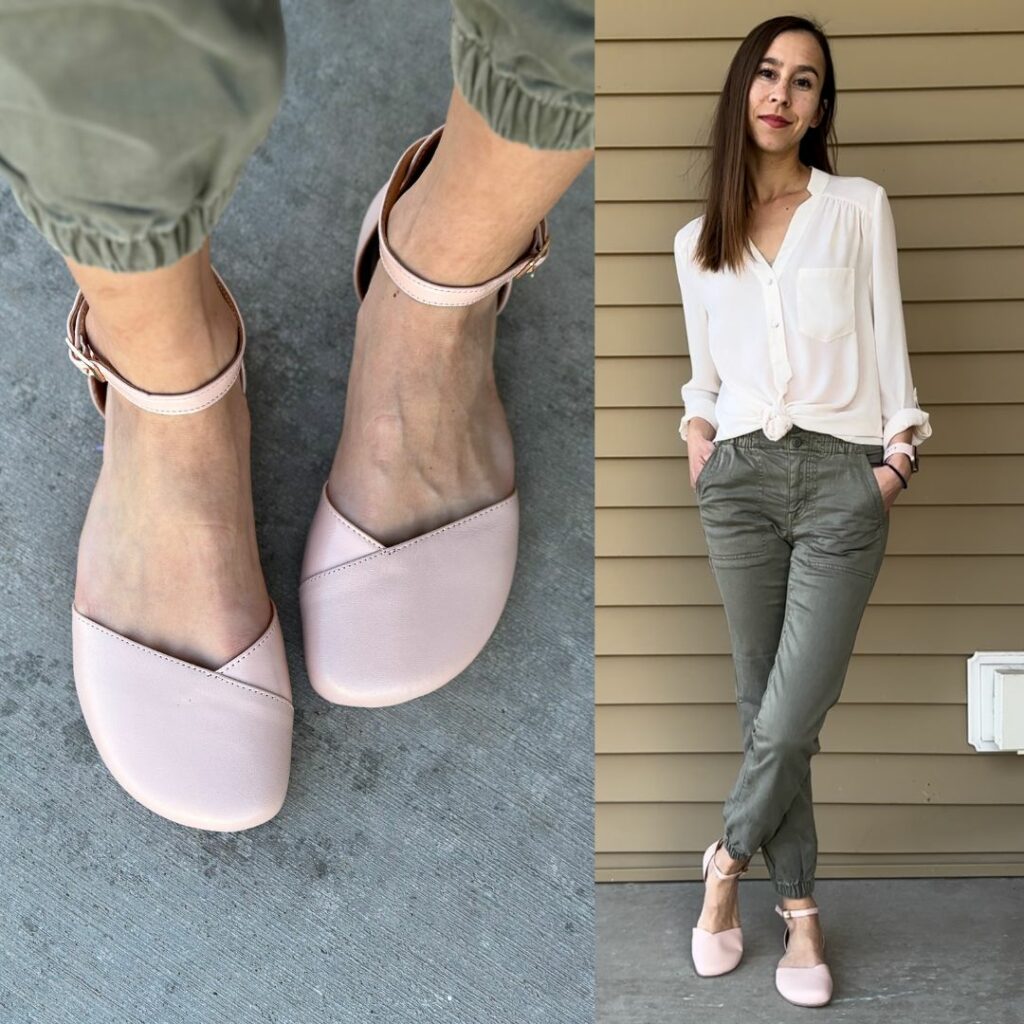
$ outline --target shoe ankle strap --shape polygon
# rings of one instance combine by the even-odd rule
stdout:
[[[726,880],[743,877],[749,870],[749,861],[742,867],[735,872],[731,873],[723,872],[718,866],[715,860],[718,848],[724,848],[724,843],[720,840],[711,856],[709,864],[712,869],[719,880]]]
[[[246,387],[245,371],[243,360],[246,340],[244,323],[234,298],[218,273],[213,269],[214,279],[235,315],[238,326],[238,341],[236,351],[230,363],[211,380],[192,391],[177,393],[158,393],[148,392],[136,387],[115,371],[112,366],[93,349],[85,334],[85,322],[88,305],[80,289],[67,319],[66,340],[70,361],[88,377],[92,400],[101,415],[105,415],[106,385],[111,386],[125,399],[146,411],[166,415],[183,415],[198,412],[214,404],[226,395],[241,374],[243,393]]]
[[[445,126],[443,124],[431,133],[411,144],[396,164],[385,190],[378,220],[377,238],[381,262],[392,281],[407,295],[417,301],[428,305],[448,307],[468,306],[501,289],[498,306],[499,313],[507,300],[509,288],[513,280],[534,272],[546,259],[551,246],[546,217],[535,227],[531,246],[504,272],[484,282],[468,286],[441,285],[422,278],[403,264],[390,247],[387,235],[387,223],[391,210],[398,199],[417,179],[435,151]]]
[[[795,909],[790,910],[781,908],[777,904],[774,909],[781,916],[786,919],[803,917],[815,915],[819,913],[819,907]]]

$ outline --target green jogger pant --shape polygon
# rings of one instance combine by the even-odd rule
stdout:
[[[279,0],[123,0],[115,4],[84,0],[37,0],[33,4],[0,5],[0,169],[23,212],[56,250],[75,261],[116,271],[144,271],[171,264],[202,246],[235,190],[247,159],[266,138],[282,97],[285,65],[285,36]],[[593,146],[593,0],[452,0],[450,51],[454,83],[498,135],[540,149],[579,149]],[[397,139],[396,158],[410,139]],[[387,74],[401,75],[399,63]]]
[[[744,755],[740,771],[724,806],[725,846],[734,859],[747,859],[760,847],[776,892],[792,898],[813,893],[817,855],[810,768],[826,713],[839,699],[858,629],[884,556],[890,520],[871,467],[882,462],[883,446],[857,444],[797,427],[775,442],[759,431],[720,441],[696,478],[696,497],[712,569],[721,594],[730,636]]]

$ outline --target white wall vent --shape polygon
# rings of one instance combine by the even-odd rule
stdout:
[[[1024,652],[977,652],[967,661],[968,679],[968,742],[980,751],[1013,751],[1024,755]]]

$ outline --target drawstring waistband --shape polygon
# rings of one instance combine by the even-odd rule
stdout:
[[[766,430],[760,430],[717,441],[715,445],[730,444],[740,448],[767,448],[793,450],[807,450],[826,454],[837,453],[866,453],[870,455],[882,455],[883,445],[864,444],[846,441],[832,435],[807,430],[798,426],[792,426],[786,433],[778,438],[771,437]]]

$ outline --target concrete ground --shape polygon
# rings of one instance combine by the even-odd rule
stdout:
[[[356,4],[319,0],[285,5],[289,42],[287,94],[268,140],[252,161],[214,237],[213,255],[246,317],[258,530],[270,589],[280,609],[296,697],[294,760],[288,801],[277,819],[248,833],[212,835],[175,826],[139,806],[116,785],[99,761],[79,713],[72,681],[70,619],[77,537],[100,462],[101,422],[89,401],[85,380],[67,361],[62,331],[75,290],[61,260],[25,221],[7,190],[0,189],[3,456],[0,460],[0,564],[5,586],[0,621],[0,1018],[1,1024],[295,1024],[584,1022],[592,1019],[592,174],[583,175],[552,215],[552,256],[534,279],[518,281],[499,328],[498,379],[516,441],[522,509],[520,562],[509,604],[492,642],[470,670],[438,693],[392,709],[362,710],[330,706],[311,692],[302,665],[296,587],[303,542],[337,439],[356,305],[350,282],[350,257],[364,208],[408,142],[441,123],[450,90],[447,4]]]
[[[734,972],[715,978],[701,978],[693,971],[689,937],[701,910],[702,888],[698,883],[606,884],[597,887],[598,1024],[781,1024],[812,1019],[827,1024],[1018,1024],[1024,1019],[1024,978],[1021,973],[1021,952],[1024,947],[1024,878],[963,879],[818,880],[816,891],[834,984],[833,1002],[822,1008],[799,1008],[785,1001],[774,988],[774,969],[782,954],[783,920],[773,912],[774,896],[769,881],[743,880],[740,909],[744,932],[744,958]]]

